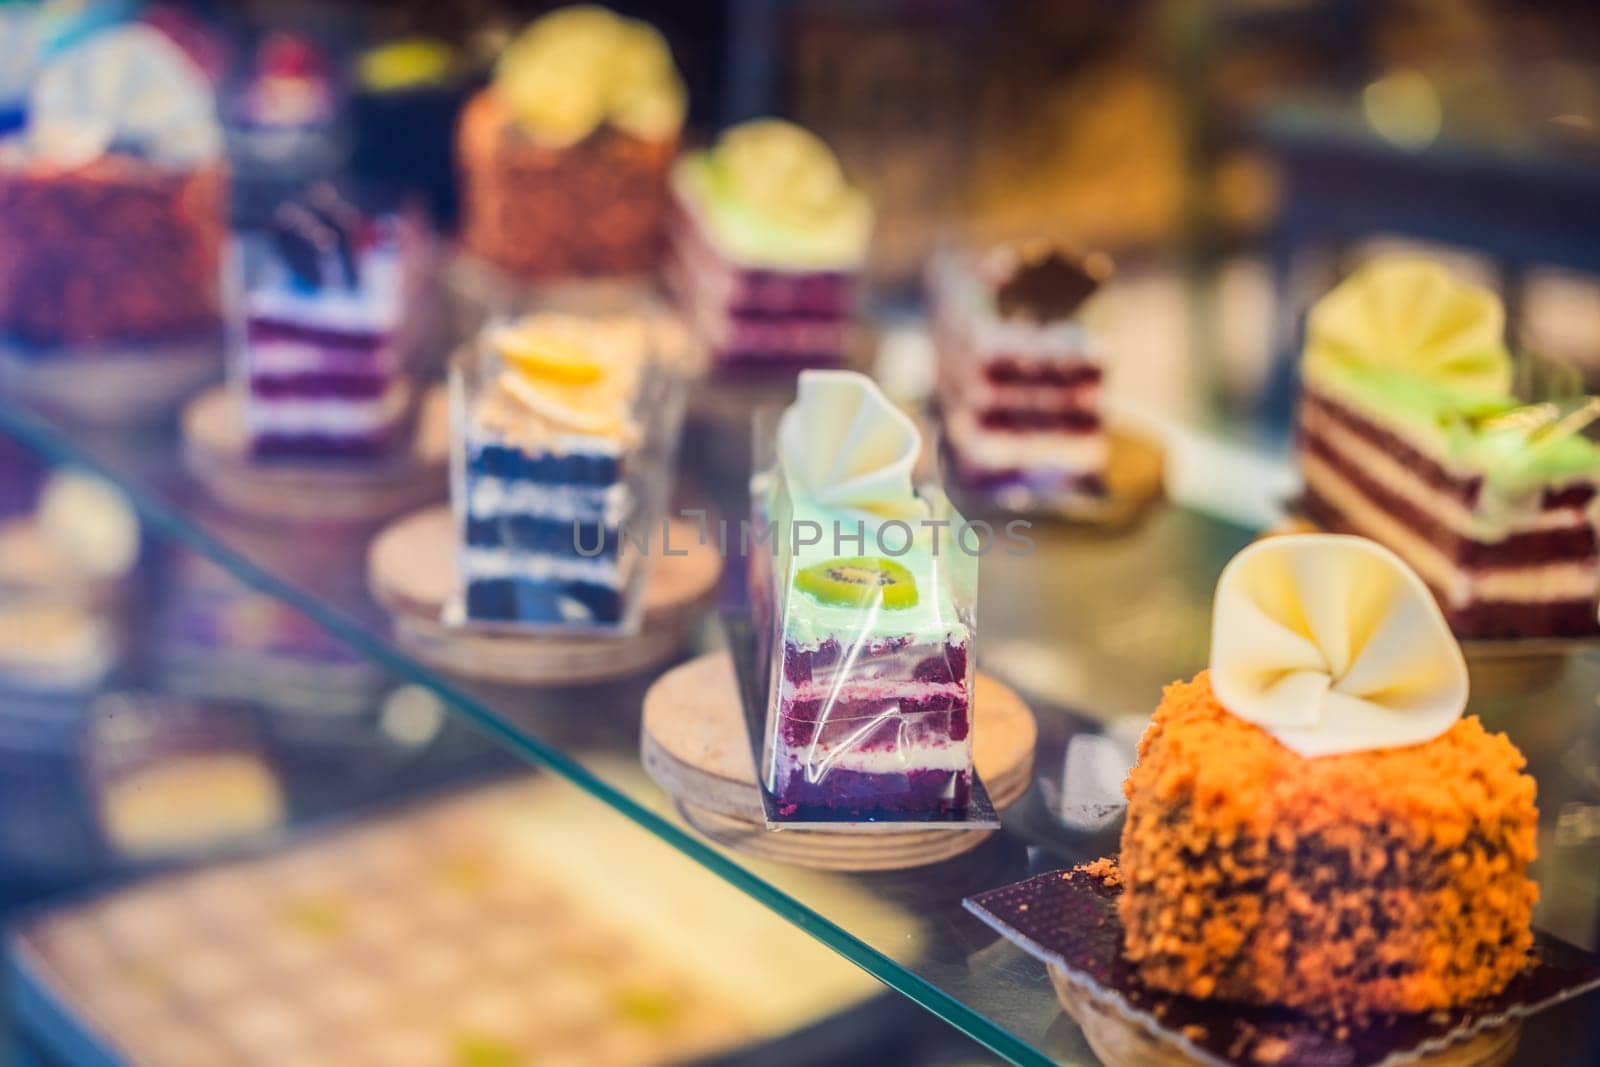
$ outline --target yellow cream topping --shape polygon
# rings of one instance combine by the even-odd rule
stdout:
[[[601,7],[584,5],[561,9],[535,20],[509,45],[496,66],[494,87],[523,127],[539,141],[557,147],[575,144],[606,124],[644,140],[658,141],[675,137],[682,125],[687,105],[686,93],[664,38],[645,22],[620,17]]]

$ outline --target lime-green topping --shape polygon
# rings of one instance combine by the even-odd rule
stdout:
[[[657,1031],[669,1029],[682,1014],[682,1003],[669,989],[634,987],[620,990],[615,994],[613,1005],[617,1016],[624,1022],[642,1029]]]
[[[848,607],[868,608],[876,604],[891,610],[911,608],[918,604],[918,594],[914,577],[904,566],[892,560],[878,557],[850,557],[831,560],[806,567],[795,578],[795,586],[823,603]]]
[[[1570,409],[1523,403],[1511,392],[1512,368],[1503,340],[1504,314],[1499,299],[1488,290],[1456,280],[1439,264],[1412,258],[1381,259],[1359,270],[1315,305],[1309,318],[1304,373],[1309,381],[1358,395],[1366,405],[1432,443],[1453,461],[1484,470],[1487,481],[1499,490],[1514,493],[1600,470],[1600,448],[1580,433],[1594,417],[1583,399]]]
[[[458,53],[448,42],[428,37],[406,37],[376,46],[361,56],[357,68],[357,79],[362,86],[373,92],[389,92],[447,83],[457,71]]]

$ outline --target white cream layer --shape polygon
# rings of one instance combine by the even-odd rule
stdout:
[[[468,580],[521,579],[532,581],[577,581],[614,586],[622,584],[627,568],[625,562],[615,558],[533,554],[507,549],[496,549],[468,546],[462,549],[463,570]]]
[[[1348,429],[1324,413],[1309,407],[1302,411],[1301,422],[1304,431],[1321,439],[1350,465],[1392,492],[1422,508],[1442,525],[1466,538],[1483,543],[1495,543],[1517,533],[1577,528],[1589,524],[1588,512],[1582,508],[1542,509],[1537,498],[1516,514],[1490,520],[1471,509],[1457,497],[1441,491],[1388,451]]]
[[[963,459],[977,466],[995,469],[1006,469],[1014,467],[1043,468],[1076,471],[1099,471],[1104,469],[1108,457],[1109,445],[1103,431],[1068,433],[1049,431],[992,431],[983,429],[970,411],[959,410],[950,413],[946,420],[946,431],[954,448]]]
[[[873,774],[893,774],[921,770],[959,771],[971,768],[970,734],[968,739],[934,744],[922,743],[894,748],[853,749],[846,744],[800,748],[784,748],[776,758],[813,782],[824,781],[828,770],[834,769]]]
[[[525,515],[559,521],[600,521],[615,527],[625,519],[631,506],[631,489],[624,483],[602,487],[589,487],[532,482],[518,479],[509,480],[480,474],[471,476],[468,509],[472,517],[490,519],[509,514]]]
[[[337,435],[362,433],[387,428],[403,415],[407,399],[404,387],[394,386],[378,397],[366,399],[277,397],[265,398],[252,395],[246,407],[247,424],[252,434],[290,434],[311,433]]]
[[[1339,511],[1357,531],[1371,537],[1400,554],[1453,608],[1484,600],[1530,603],[1591,598],[1600,592],[1600,568],[1589,562],[1564,562],[1513,566],[1488,570],[1464,571],[1436,545],[1366,497],[1332,467],[1315,456],[1302,451],[1299,462],[1308,487]],[[1432,497],[1418,497],[1418,506],[1428,508]]]

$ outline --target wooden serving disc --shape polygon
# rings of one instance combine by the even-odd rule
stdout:
[[[1065,1011],[1078,1023],[1095,1055],[1108,1067],[1192,1067],[1197,1062],[1175,1042],[1127,1018],[1113,1005],[1094,996],[1090,991],[1071,981],[1062,967],[1049,966],[1050,981]],[[1499,1067],[1509,1061],[1521,1037],[1521,1021],[1514,1020],[1465,1040],[1405,1062],[1423,1067]]]
[[[641,759],[653,779],[678,801],[687,821],[719,844],[761,857],[819,869],[851,871],[880,871],[922,866],[961,854],[981,844],[993,831],[932,829],[870,830],[767,829],[730,653],[724,650],[703,655],[666,673],[651,686],[644,699],[641,736]],[[998,813],[1015,803],[1031,785],[1037,727],[1030,709],[1011,689],[981,672],[976,676],[973,727],[974,763]]]
[[[449,625],[441,620],[443,610],[459,593],[456,528],[449,507],[434,507],[402,518],[385,529],[373,542],[368,555],[368,582],[375,599],[391,613],[397,642],[424,662],[455,674],[486,681],[530,685],[582,684],[624,677],[667,661],[685,646],[694,625],[712,605],[723,562],[715,544],[700,544],[696,524],[672,519],[669,544],[674,555],[656,554],[645,591],[644,617],[637,633],[622,636],[562,635],[549,632],[478,629]]]
[[[416,507],[442,496],[447,488],[449,429],[447,394],[443,386],[434,386],[424,394],[419,404],[411,449],[394,457],[357,460],[276,459],[261,462],[251,457],[241,398],[231,389],[217,386],[188,403],[182,415],[185,466],[220,504],[242,514],[291,520],[325,520],[346,522],[377,519]]]

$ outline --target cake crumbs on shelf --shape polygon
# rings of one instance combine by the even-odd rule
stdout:
[[[1122,873],[1115,859],[1108,857],[1104,857],[1079,865],[1073,869],[1073,873],[1081,873],[1096,879],[1108,887],[1120,887],[1122,883]]]

